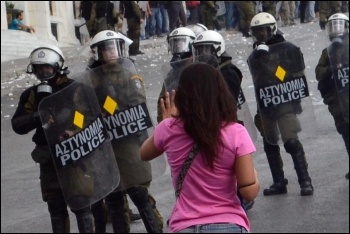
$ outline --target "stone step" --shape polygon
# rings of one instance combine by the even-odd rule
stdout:
[[[60,43],[55,40],[45,39],[38,37],[35,33],[31,34],[23,31],[15,30],[7,30],[1,29],[1,62],[9,61],[14,59],[27,58],[30,52],[37,47],[42,46],[48,44],[54,44],[60,47],[69,46],[65,44]]]

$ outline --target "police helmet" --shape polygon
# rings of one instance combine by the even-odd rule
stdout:
[[[202,24],[198,23],[194,24],[191,24],[186,26],[186,28],[188,28],[192,30],[196,36],[203,32],[208,30],[206,26]]]
[[[276,35],[277,31],[277,24],[275,18],[270,14],[266,12],[262,12],[257,14],[252,18],[250,25],[250,30],[254,41],[260,43],[264,43],[273,37],[273,35]]]
[[[169,34],[168,39],[168,44],[169,50],[173,55],[185,53],[193,51],[192,50],[192,43],[195,39],[195,35],[193,31],[185,27],[179,27],[174,30]]]
[[[115,32],[111,30],[105,30],[96,34],[93,38],[91,42],[90,48],[91,48],[95,61],[110,62],[111,60],[115,60],[122,57],[126,57],[125,42],[125,37],[118,32]],[[103,52],[105,52],[108,51],[109,53],[109,58],[103,57]]]
[[[208,55],[210,54],[219,57],[225,52],[225,43],[223,38],[220,33],[217,32],[212,30],[208,30],[199,34],[194,41],[192,45],[193,45],[193,53],[194,57],[196,57],[202,55]]]
[[[326,25],[326,33],[330,40],[332,40],[337,37],[341,37],[349,34],[349,18],[344,14],[340,13],[336,13],[329,17],[329,18]]]
[[[37,48],[32,51],[29,57],[29,64],[27,67],[27,73],[31,74],[33,73],[38,79],[43,81],[47,81],[53,78],[58,74],[68,74],[69,72],[65,66],[64,68],[64,62],[65,58],[61,50],[57,46],[51,45],[41,47]]]

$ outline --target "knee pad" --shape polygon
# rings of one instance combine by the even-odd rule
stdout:
[[[267,156],[272,155],[279,155],[280,153],[280,149],[279,145],[275,145],[268,143],[265,139],[263,140],[264,150],[267,155]]]
[[[287,153],[293,154],[294,153],[300,151],[298,150],[303,150],[302,143],[301,145],[300,141],[294,138],[290,138],[292,139],[289,139],[285,142],[284,147]]]

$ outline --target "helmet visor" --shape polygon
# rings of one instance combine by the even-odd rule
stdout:
[[[332,20],[327,23],[326,28],[327,35],[331,38],[338,37],[336,36],[341,36],[348,33],[348,27],[347,22],[343,19],[334,19],[336,20]]]
[[[178,37],[173,37],[169,38],[169,52],[170,50],[172,54],[176,54],[180,53],[189,52],[190,50],[190,38],[186,36],[176,36]]]
[[[264,25],[264,26],[255,27],[251,27],[251,34],[253,38],[254,42],[260,43],[264,43],[268,41],[268,40],[272,38],[273,34],[273,33],[270,26],[268,26]]]
[[[214,55],[215,57],[216,53],[216,52],[213,45],[211,44],[197,44],[199,45],[194,45],[193,47],[194,53],[193,53],[195,57],[197,57],[203,55]]]
[[[52,78],[56,75],[58,71],[58,67],[50,64],[29,64],[27,70],[28,73],[33,73],[38,79],[43,80],[47,80]]]
[[[121,57],[125,57],[124,50],[125,52],[125,46],[124,41],[120,40],[106,40],[108,41],[104,41],[100,42],[97,46],[98,54],[98,60],[106,62],[109,62],[114,61]]]

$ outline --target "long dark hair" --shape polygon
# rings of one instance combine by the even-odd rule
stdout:
[[[184,121],[184,129],[194,140],[197,145],[204,156],[204,159],[212,169],[215,159],[222,149],[221,128],[229,123],[237,122],[237,106],[236,102],[219,70],[210,65],[202,63],[196,63],[188,66],[181,73],[178,87],[174,101],[179,113],[178,117]]]

